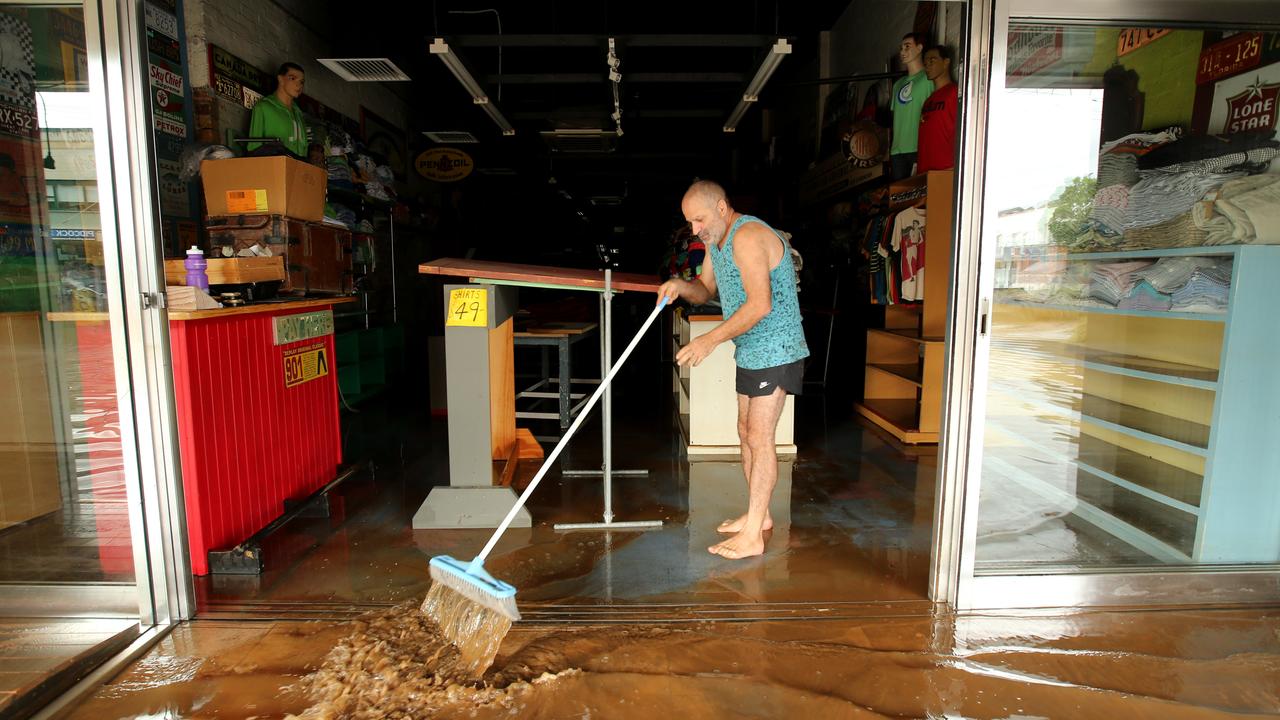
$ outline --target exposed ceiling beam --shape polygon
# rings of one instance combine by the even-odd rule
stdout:
[[[719,72],[655,73],[637,72],[624,74],[624,80],[628,83],[653,84],[680,83],[728,84],[740,85],[746,83],[747,77],[745,73],[729,72]],[[606,75],[601,73],[512,73],[501,75],[486,75],[485,81],[488,86],[530,84],[597,84],[607,81]]]
[[[627,117],[639,119],[701,119],[710,118],[721,119],[724,113],[722,109],[708,108],[678,108],[628,111]],[[606,117],[605,109],[560,109],[552,111],[521,111],[508,113],[513,120],[541,120],[602,119]]]
[[[459,46],[474,47],[594,47],[606,45],[609,37],[615,37],[618,43],[627,47],[729,47],[760,48],[775,40],[777,36],[748,34],[709,35],[703,34],[668,35],[662,34],[621,35],[557,34],[467,34],[450,36],[448,41]]]

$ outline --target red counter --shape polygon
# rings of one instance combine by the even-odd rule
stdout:
[[[348,299],[337,298],[201,311],[173,311],[169,313],[173,370],[186,512],[193,574],[208,575],[208,551],[233,548],[283,513],[285,499],[301,499],[333,480],[342,458],[333,334],[275,345],[275,318],[327,310]]]

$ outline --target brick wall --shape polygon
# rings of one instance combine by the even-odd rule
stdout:
[[[199,95],[206,96],[203,121],[197,116],[197,133],[216,135],[220,142],[227,127],[239,132],[247,129],[249,111],[238,105],[199,91],[209,86],[208,45],[213,44],[271,74],[285,60],[296,61],[307,70],[306,94],[358,122],[362,105],[391,123],[407,127],[409,110],[401,91],[383,83],[353,83],[343,80],[315,61],[319,57],[343,57],[342,45],[331,41],[335,34],[324,4],[305,0],[183,0],[191,71],[190,83],[197,93],[197,110],[201,102]]]

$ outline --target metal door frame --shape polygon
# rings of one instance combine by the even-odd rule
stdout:
[[[964,104],[963,146],[958,169],[957,221],[958,239],[954,250],[944,395],[943,432],[939,450],[940,472],[933,535],[930,598],[964,610],[975,609],[1133,605],[1213,605],[1280,601],[1280,570],[1272,567],[1208,566],[1083,574],[1020,575],[974,575],[990,339],[989,316],[993,296],[995,243],[994,229],[983,225],[983,216],[996,217],[984,194],[988,117],[999,109],[999,93],[1004,87],[1009,20],[1041,20],[1058,24],[1127,24],[1172,27],[1280,27],[1280,3],[1263,0],[1109,0],[981,0],[972,6]]]

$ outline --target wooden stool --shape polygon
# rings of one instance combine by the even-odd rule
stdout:
[[[565,322],[543,324],[514,333],[513,341],[515,346],[536,346],[542,349],[542,372],[539,380],[515,395],[516,400],[531,398],[538,401],[554,398],[558,399],[558,413],[520,410],[515,413],[516,418],[535,419],[558,419],[562,430],[568,427],[583,405],[586,394],[572,392],[572,384],[599,384],[599,379],[571,379],[570,366],[570,354],[571,346],[591,335],[599,325],[593,322]],[[558,370],[555,376],[551,375],[548,355],[551,348],[555,348],[558,356]],[[546,391],[552,384],[556,386],[556,392]]]

